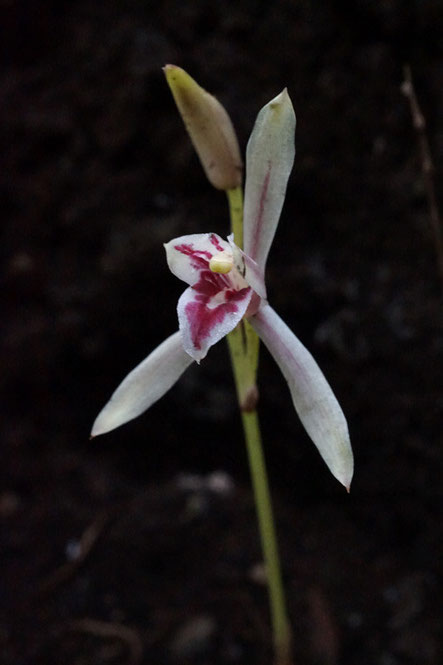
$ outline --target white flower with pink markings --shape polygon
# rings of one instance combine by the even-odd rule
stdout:
[[[288,383],[295,408],[306,430],[333,474],[342,484],[349,488],[353,472],[353,458],[346,421],[340,406],[324,376],[313,357],[267,302],[264,280],[266,262],[278,223],[294,158],[295,116],[289,96],[285,90],[260,111],[247,147],[244,216],[244,251],[236,246],[231,235],[226,241],[214,233],[194,234],[173,239],[165,245],[168,264],[172,273],[189,285],[178,301],[179,331],[170,336],[125,378],[98,416],[93,427],[92,436],[105,433],[140,415],[169,390],[193,361],[201,362],[211,347],[235,328],[243,318],[247,319],[275,359]]]
[[[254,315],[259,307],[260,298],[244,278],[243,258],[231,239],[228,243],[213,233],[179,237],[165,244],[168,264],[172,273],[190,285],[180,297],[177,308],[180,329],[184,349],[192,358],[198,362],[205,357],[210,347],[235,328],[242,318]],[[236,265],[234,261],[234,251],[241,263]]]

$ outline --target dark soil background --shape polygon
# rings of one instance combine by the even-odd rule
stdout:
[[[2,403],[0,648],[2,665],[270,664],[272,660],[267,600],[246,459],[225,343],[217,345],[200,367],[192,367],[172,391],[139,420],[91,443],[87,438],[95,416],[123,376],[177,327],[175,305],[183,286],[167,270],[162,244],[177,235],[207,231],[228,234],[226,198],[206,183],[160,69],[167,62],[183,66],[229,109],[244,149],[258,110],[287,85],[297,113],[297,158],[267,272],[271,303],[312,351],[328,377],[348,417],[356,459],[355,481],[349,497],[329,474],[294,414],[285,383],[266,351],[262,353],[260,375],[262,426],[276,509],[297,665],[436,665],[442,662],[441,619],[442,326],[441,293],[417,142],[407,101],[401,92],[404,63],[410,63],[419,99],[426,116],[440,202],[443,149],[443,7],[440,0],[327,2],[240,0],[236,2],[117,0],[107,2],[6,0],[0,4],[0,156],[2,287]]]

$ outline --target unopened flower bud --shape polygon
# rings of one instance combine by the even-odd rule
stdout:
[[[207,176],[212,185],[218,189],[225,190],[232,189],[241,185],[242,177],[242,161],[236,135],[231,121],[227,113],[218,100],[203,89],[182,68],[172,65],[166,65],[163,70],[179,111]]]

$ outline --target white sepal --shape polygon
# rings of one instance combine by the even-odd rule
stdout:
[[[244,212],[244,252],[259,264],[263,274],[267,258],[275,233],[284,201],[288,179],[294,162],[295,150],[294,140],[296,119],[289,95],[286,89],[260,110],[248,143],[246,157],[246,174]]]
[[[91,438],[110,431],[139,416],[166,393],[176,382],[185,370],[194,360],[184,351],[180,333],[176,332],[159,345],[152,353],[129,373],[113,394],[109,401],[99,414],[94,423],[91,433]]]
[[[324,376],[313,357],[272,308],[265,303],[250,322],[276,361],[288,383],[295,408],[305,428],[333,475],[349,490],[353,472],[353,457],[346,420],[339,404]]]

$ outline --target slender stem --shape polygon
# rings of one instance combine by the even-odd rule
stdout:
[[[229,346],[239,404],[241,412],[256,507],[262,547],[266,570],[276,665],[291,665],[291,634],[286,607],[271,499],[256,407],[258,396],[256,382],[259,348],[259,339],[247,320],[242,320],[239,324],[227,337]],[[243,204],[241,187],[227,191],[234,241],[239,247],[243,247]]]
[[[402,92],[407,98],[409,102],[413,125],[418,138],[423,178],[428,201],[430,225],[432,230],[440,279],[440,286],[443,294],[443,231],[437,199],[435,184],[435,169],[431,153],[428,136],[426,130],[426,121],[418,101],[415,89],[410,66],[407,64],[404,68],[404,81],[402,87]]]
[[[241,186],[227,191],[232,231],[234,235],[234,241],[239,248],[243,249],[243,194]]]
[[[259,423],[256,410],[248,412],[242,411],[242,418],[246,441],[249,462],[260,529],[261,541],[266,567],[267,581],[269,592],[272,625],[276,662],[280,665],[286,665],[290,664],[291,634],[286,608],[285,597],[281,574],[281,570],[273,512],[265,461],[262,448]]]

